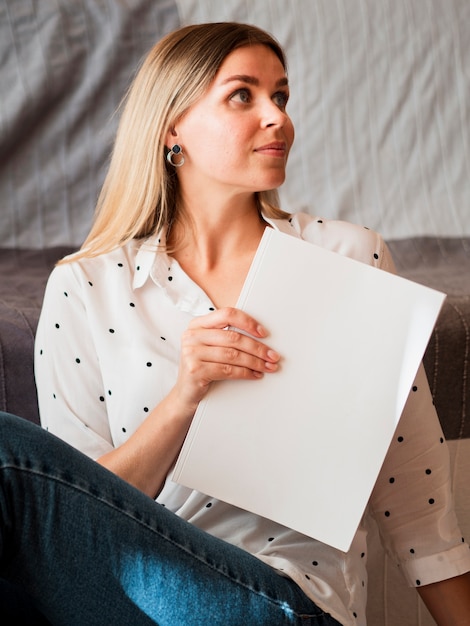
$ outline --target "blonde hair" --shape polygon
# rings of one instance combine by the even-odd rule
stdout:
[[[177,214],[178,196],[178,183],[174,168],[167,163],[165,156],[168,150],[165,145],[165,138],[173,125],[204,93],[211,83],[224,60],[231,51],[244,46],[262,44],[270,47],[287,70],[285,56],[280,45],[271,35],[254,26],[236,23],[223,22],[187,26],[167,35],[150,50],[127,93],[107,175],[99,197],[93,226],[80,251],[73,258],[98,255],[123,245],[132,239],[148,237],[183,216]],[[289,215],[279,208],[277,190],[256,192],[258,209],[271,218],[285,218]]]

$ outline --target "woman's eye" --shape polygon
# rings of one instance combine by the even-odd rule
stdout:
[[[248,90],[246,89],[239,89],[230,97],[233,99],[237,99],[241,102],[244,103],[248,103],[250,100],[250,94]]]
[[[286,108],[289,97],[289,94],[285,92],[278,92],[274,94],[273,99],[275,103],[279,108],[284,109]]]

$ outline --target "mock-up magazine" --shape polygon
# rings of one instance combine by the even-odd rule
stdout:
[[[258,380],[216,381],[199,405],[174,469],[173,480],[186,486],[269,519],[344,551],[349,549],[391,441],[445,296],[440,292],[269,228],[264,233],[236,306],[248,312],[270,332],[265,342],[281,354],[280,369]]]

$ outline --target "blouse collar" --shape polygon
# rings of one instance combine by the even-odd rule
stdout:
[[[136,255],[134,272],[133,287],[135,289],[142,287],[151,276],[155,283],[167,289],[169,285],[172,270],[179,265],[176,260],[169,256],[165,251],[167,227],[164,227],[158,234],[148,237],[140,246]],[[279,219],[269,218],[262,213],[263,219],[274,229],[300,238],[300,234],[289,219]]]

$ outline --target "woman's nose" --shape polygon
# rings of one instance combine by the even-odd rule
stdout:
[[[287,113],[283,110],[271,100],[264,105],[261,119],[263,127],[276,126],[283,127],[288,119],[289,119]]]

